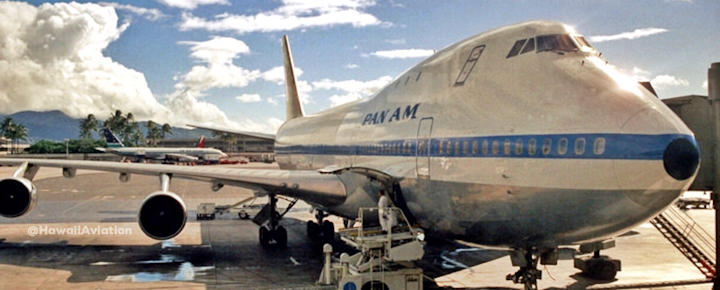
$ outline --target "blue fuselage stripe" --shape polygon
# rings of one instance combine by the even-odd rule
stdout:
[[[554,134],[550,135],[517,135],[445,138],[385,140],[376,142],[350,145],[324,145],[320,144],[306,145],[288,145],[276,144],[275,150],[277,155],[326,155],[387,156],[410,157],[421,156],[459,158],[539,158],[562,159],[619,159],[642,160],[661,160],[668,144],[676,139],[687,139],[696,144],[695,139],[691,135],[677,134],[645,135],[640,134]]]

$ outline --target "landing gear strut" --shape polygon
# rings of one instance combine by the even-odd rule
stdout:
[[[328,216],[326,213],[320,210],[315,210],[315,215],[317,222],[310,220],[307,223],[307,232],[308,236],[311,240],[323,242],[333,242],[335,234],[334,228],[334,224],[329,221],[323,219]]]
[[[282,248],[287,247],[287,230],[279,224],[280,219],[292,208],[297,201],[297,199],[290,201],[290,203],[283,213],[279,213],[277,210],[277,204],[278,198],[275,194],[271,194],[268,196],[269,202],[253,220],[260,225],[259,232],[259,237],[260,243],[265,249],[273,245]],[[258,217],[264,217],[265,221],[261,222],[262,219]]]
[[[520,266],[520,269],[516,273],[507,275],[506,279],[517,284],[524,284],[524,290],[534,290],[538,289],[536,281],[542,279],[542,271],[538,270],[537,267],[539,261],[539,257],[533,254],[533,250],[517,250],[512,252],[511,253],[511,259],[513,263],[513,266]]]

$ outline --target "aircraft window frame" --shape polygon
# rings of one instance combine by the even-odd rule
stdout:
[[[417,76],[415,80],[417,82],[419,81],[422,74],[422,71],[419,71]]]
[[[531,155],[535,155],[537,151],[537,141],[535,138],[531,138],[528,142],[528,154]]]
[[[573,37],[576,41],[581,47],[585,47],[590,48],[594,50],[595,48],[581,35],[574,35]]]
[[[446,153],[447,155],[451,155],[452,153],[452,141],[447,141],[446,146]]]
[[[599,137],[594,140],[593,149],[593,153],[596,155],[603,155],[605,151],[606,143],[606,142],[605,138],[601,137]]]
[[[478,151],[478,145],[479,145],[477,140],[474,140],[472,144],[472,150],[471,148],[472,155],[477,155]]]
[[[522,139],[517,139],[515,142],[515,154],[517,155],[521,155],[523,152],[523,143],[524,143]]]
[[[485,45],[480,45],[473,48],[468,58],[457,78],[454,86],[462,86],[465,82],[473,70],[474,67],[481,56],[485,48]]]
[[[520,54],[524,54],[535,50],[535,38],[529,38],[525,45],[520,53]]]
[[[528,39],[524,39],[520,40],[517,40],[512,47],[510,51],[506,57],[506,59],[509,58],[513,57],[518,55],[524,46],[527,40]]]
[[[506,139],[503,144],[503,151],[505,155],[510,155],[511,151],[512,142],[508,139]]]
[[[538,53],[548,51],[571,52],[576,52],[579,48],[575,42],[574,42],[569,34],[552,34],[548,35],[541,35],[536,37],[537,41],[536,46],[536,50]]]
[[[481,151],[483,155],[487,155],[489,151],[489,141],[487,140],[483,140]]]
[[[549,138],[545,138],[544,140],[543,138],[543,143],[541,149],[543,155],[549,155],[552,151],[552,140]]]
[[[577,138],[575,141],[574,149],[574,153],[577,155],[583,155],[585,151],[586,147],[586,139],[581,137],[582,138]]]
[[[443,153],[444,145],[443,147],[444,141],[439,141],[438,150],[439,155],[442,155]]]
[[[567,138],[561,138],[558,140],[558,144],[557,151],[559,155],[565,155],[567,152],[568,148],[568,144],[569,142]]]
[[[500,144],[499,140],[493,140],[492,145],[492,151],[491,151],[493,155],[497,155],[499,154]]]
[[[459,141],[455,141],[454,148],[454,155],[459,156],[460,154],[460,143]]]
[[[462,154],[464,155],[468,155],[469,149],[469,141],[464,141],[463,143],[462,150]]]

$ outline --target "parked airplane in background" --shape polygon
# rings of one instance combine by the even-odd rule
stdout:
[[[110,130],[106,128],[103,131],[107,144],[107,148],[95,148],[96,150],[115,154],[125,157],[141,160],[157,160],[183,162],[194,162],[213,161],[217,162],[221,158],[227,158],[228,155],[217,149],[211,148],[204,148],[204,144],[205,136],[201,137],[195,147],[189,148],[155,147],[125,147],[117,136]]]
[[[308,223],[309,232],[332,233],[333,229],[324,218],[328,213],[355,220],[359,207],[376,207],[378,188],[383,187],[397,205],[429,235],[464,240],[488,246],[512,249],[513,262],[522,268],[510,278],[531,288],[540,277],[537,264],[557,262],[557,246],[595,243],[626,232],[663,211],[691,184],[698,166],[699,154],[693,134],[675,114],[633,79],[620,74],[573,28],[553,21],[534,21],[503,27],[457,42],[409,69],[374,96],[311,115],[302,114],[287,37],[283,41],[287,96],[287,120],[277,132],[276,157],[281,170],[226,169],[75,161],[0,159],[0,164],[21,165],[14,176],[0,181],[0,214],[11,218],[27,213],[35,203],[35,188],[31,181],[39,166],[62,167],[66,177],[72,177],[77,168],[119,172],[122,181],[132,173],[160,175],[160,191],[150,194],[141,205],[138,221],[145,234],[157,239],[171,239],[183,229],[187,217],[185,205],[177,195],[168,191],[170,177],[209,181],[215,190],[225,185],[243,186],[271,196],[269,206],[274,210],[277,195],[299,198],[318,208],[318,223]],[[271,215],[270,221],[259,228],[260,241],[264,246],[274,241],[283,247],[287,238],[286,230],[278,224],[277,215]]]

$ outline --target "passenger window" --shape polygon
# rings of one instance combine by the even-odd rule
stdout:
[[[517,41],[516,42],[511,49],[511,50],[507,56],[505,57],[508,58],[513,57],[519,54],[519,53],[526,41],[526,39],[522,39]]]
[[[504,153],[505,155],[509,155],[511,151],[511,141],[506,139],[504,142]]]
[[[515,143],[515,154],[517,155],[521,155],[523,151],[523,143],[522,139],[517,139]]]
[[[440,141],[438,145],[438,154],[441,155],[443,154],[443,146],[444,142],[442,141]]]
[[[477,141],[473,141],[472,146],[472,155],[477,155],[478,151],[478,143]]]
[[[460,151],[459,152],[460,148],[460,142],[458,141],[455,142],[454,151],[454,155],[459,155]]]
[[[603,155],[605,150],[606,140],[603,138],[598,138],[594,140],[593,151],[595,155]]]
[[[560,138],[558,142],[558,154],[560,155],[564,155],[567,153],[568,145],[568,139],[564,138]]]
[[[528,154],[531,155],[535,155],[536,151],[537,148],[535,147],[537,146],[536,142],[537,141],[533,138],[529,140],[528,145]]]
[[[551,153],[552,141],[551,139],[547,138],[543,139],[542,150],[543,155],[548,155]]]
[[[586,142],[587,141],[583,138],[577,138],[575,142],[575,146],[574,150],[576,155],[583,155],[585,150]]]
[[[452,143],[451,141],[447,141],[446,148],[446,154],[449,155],[451,154],[452,147]]]
[[[482,144],[482,153],[483,155],[487,155],[489,150],[489,142],[486,140],[484,140]]]
[[[523,49],[521,53],[522,54],[536,50],[535,49],[535,40],[534,38],[530,38],[527,42],[527,43]]]
[[[463,147],[462,151],[463,155],[468,155],[468,151],[469,143],[468,141],[464,141],[463,143]]]
[[[495,140],[492,143],[492,154],[496,155],[499,154],[499,141]]]

